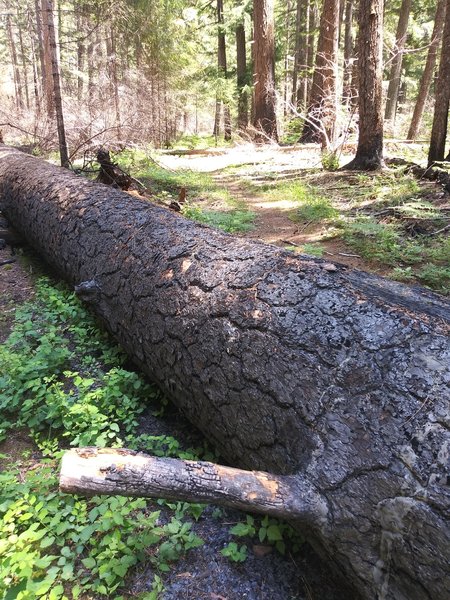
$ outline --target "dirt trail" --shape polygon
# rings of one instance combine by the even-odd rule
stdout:
[[[299,204],[290,196],[279,199],[273,199],[258,193],[258,187],[264,189],[271,184],[301,179],[308,182],[308,178],[314,176],[321,165],[320,151],[317,145],[313,144],[298,146],[281,147],[271,146],[259,148],[250,144],[242,146],[220,151],[213,149],[202,154],[163,155],[160,161],[163,165],[173,170],[186,169],[194,171],[210,173],[218,185],[224,188],[237,200],[256,215],[253,228],[241,235],[287,248],[296,249],[300,252],[305,244],[319,243],[324,250],[324,258],[347,265],[352,268],[374,271],[381,274],[383,269],[375,268],[350,250],[341,239],[327,238],[327,227],[323,223],[295,222],[291,218]],[[332,180],[339,176],[330,172],[327,177]],[[221,210],[216,204],[213,209]]]

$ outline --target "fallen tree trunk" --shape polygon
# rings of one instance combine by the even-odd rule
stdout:
[[[299,530],[341,569],[348,581],[367,598],[420,600],[445,598],[450,588],[449,562],[449,385],[450,379],[449,302],[433,294],[318,260],[294,255],[280,249],[218,232],[123,193],[82,179],[46,163],[4,147],[0,149],[0,203],[7,217],[52,266],[71,282],[135,361],[202,430],[232,464],[293,477],[319,497],[314,517],[294,519]]]

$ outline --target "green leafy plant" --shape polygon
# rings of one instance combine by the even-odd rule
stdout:
[[[248,551],[247,546],[243,543],[240,547],[234,542],[230,542],[227,546],[220,551],[221,554],[229,559],[234,562],[243,562],[247,559],[248,555]]]
[[[27,428],[45,458],[35,463],[29,450],[21,456],[20,470],[13,464],[0,475],[0,598],[64,600],[70,587],[72,597],[121,597],[116,594],[130,570],[139,562],[150,561],[157,573],[167,571],[171,562],[187,551],[200,545],[202,541],[192,530],[191,519],[199,519],[205,507],[198,504],[161,502],[166,516],[161,524],[158,504],[118,497],[95,497],[88,500],[60,493],[54,473],[58,470],[57,462],[62,453],[60,445],[122,445],[122,438],[133,440],[138,417],[150,399],[158,399],[159,393],[136,373],[124,368],[125,355],[96,325],[95,321],[72,293],[62,286],[55,286],[47,279],[39,279],[35,298],[17,311],[13,332],[0,350],[0,409],[5,416],[2,426],[4,436],[16,427]],[[195,450],[183,451],[176,440],[168,436],[140,436],[161,455],[184,455],[196,459]],[[157,599],[163,588],[162,579],[156,577],[149,597]]]
[[[247,515],[245,522],[240,522],[238,523],[230,529],[230,533],[237,536],[242,537],[246,536],[253,537],[256,533],[255,523],[255,519],[251,516]]]
[[[321,156],[321,160],[324,170],[329,171],[337,171],[340,166],[339,155],[335,152],[323,152]]]

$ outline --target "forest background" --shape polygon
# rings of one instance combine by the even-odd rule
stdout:
[[[358,63],[358,13],[366,14],[382,2],[361,2],[360,6],[349,1],[279,0],[232,1],[172,0],[96,0],[89,2],[75,0],[2,0],[0,12],[4,26],[0,32],[1,84],[0,124],[7,140],[26,138],[43,152],[56,149],[55,98],[54,82],[55,68],[60,72],[62,104],[70,160],[92,143],[149,143],[156,147],[169,147],[183,135],[213,134],[217,138],[255,137],[253,126],[264,130],[258,115],[258,94],[273,96],[277,123],[264,131],[265,140],[298,141],[303,130],[302,141],[316,141],[312,108],[317,111],[317,88],[321,102],[336,114],[337,126],[332,133],[331,147],[357,128]],[[383,73],[385,136],[406,139],[428,138],[431,130],[438,53],[445,17],[445,0],[396,0],[384,6]],[[262,75],[254,66],[259,59],[269,72],[260,91]],[[269,44],[268,54],[258,58],[254,49]],[[313,83],[314,71],[324,73],[319,85]],[[325,101],[329,92],[327,81],[334,78],[332,96]],[[304,124],[313,124],[313,133],[305,136]],[[263,16],[262,27],[251,17],[259,13]],[[49,24],[54,26],[54,43],[49,35]],[[53,50],[59,65],[51,64]]]

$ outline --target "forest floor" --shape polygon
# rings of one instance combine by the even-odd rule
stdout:
[[[258,148],[250,144],[228,149],[208,149],[202,154],[198,151],[170,151],[158,156],[160,165],[178,173],[209,173],[218,187],[224,189],[231,197],[211,198],[186,184],[191,203],[186,215],[216,224],[212,215],[234,210],[238,222],[231,232],[280,246],[295,252],[317,256],[409,283],[418,283],[445,294],[450,293],[450,230],[450,195],[436,182],[421,181],[406,172],[404,167],[391,167],[375,173],[360,173],[351,171],[323,169],[319,146],[313,144],[287,147],[269,146]],[[424,144],[386,143],[386,157],[399,157],[420,163],[426,161]],[[348,162],[354,149],[349,146],[339,158],[340,167]],[[192,214],[192,205],[203,214]],[[243,217],[243,227],[239,229],[239,216]]]
[[[160,203],[177,197],[181,188],[186,187],[187,201],[181,210],[188,216],[221,227],[231,232],[284,247],[289,250],[323,257],[352,267],[427,285],[445,294],[450,288],[448,220],[450,216],[450,197],[438,184],[421,182],[395,168],[374,174],[359,174],[342,171],[326,171],[321,168],[321,158],[318,147],[286,148],[242,146],[238,148],[210,150],[204,153],[159,153],[156,159],[159,165],[143,175],[125,167],[145,182]],[[244,513],[207,506],[192,523],[192,531],[203,540],[203,544],[186,552],[164,572],[155,571],[155,563],[144,561],[130,571],[120,588],[108,597],[178,600],[351,600],[352,596],[326,563],[322,562],[307,543],[283,538],[284,555],[277,550],[277,540],[260,539],[264,521],[256,516],[250,523]],[[0,250],[0,343],[6,344],[16,309],[36,296],[36,276],[46,269],[28,248],[15,253],[7,246]],[[204,446],[204,441],[174,409],[166,408],[162,417],[149,410],[139,417],[138,435],[175,440],[184,448]],[[30,438],[25,428],[12,428],[0,447],[0,475],[18,464],[22,484],[27,472],[34,473],[44,458],[42,452]],[[174,514],[168,506],[156,506],[167,524]],[[93,593],[81,593],[80,600],[105,598]],[[273,532],[285,531],[285,526],[273,523]],[[230,558],[221,553],[235,543]],[[405,156],[396,145],[391,154]],[[154,588],[155,576],[161,577],[161,584]],[[148,159],[139,163],[148,169]],[[231,531],[237,525],[241,535]]]

